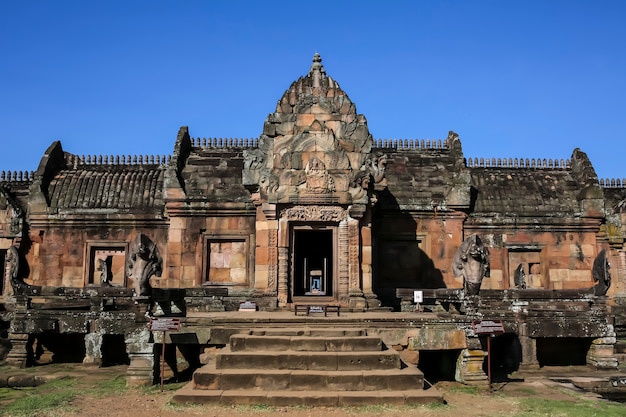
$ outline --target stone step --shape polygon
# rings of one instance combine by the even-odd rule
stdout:
[[[382,351],[370,352],[313,352],[295,351],[261,352],[246,351],[234,352],[227,345],[216,357],[216,369],[276,369],[332,371],[346,371],[370,369],[374,370],[400,368],[401,364],[399,353],[395,350],[387,349]]]
[[[204,366],[196,371],[193,376],[193,387],[198,390],[229,390],[244,389],[249,390],[257,388],[268,390],[312,391],[316,390],[323,391],[377,391],[415,389],[421,389],[423,385],[423,374],[417,367],[408,367],[401,369],[353,371],[324,371],[302,370],[261,370],[239,369],[219,370],[212,364]]]
[[[335,328],[324,328],[306,327],[302,328],[286,327],[282,328],[279,327],[275,328],[260,328],[249,331],[248,335],[261,336],[309,336],[332,337],[346,337],[367,336],[367,330],[360,328],[343,328],[339,327]]]
[[[291,391],[273,390],[267,391],[257,390],[198,390],[193,388],[193,383],[190,383],[175,393],[172,399],[175,403],[196,403],[230,405],[258,405],[281,406],[304,406],[327,407],[376,405],[414,405],[438,403],[444,402],[442,393],[433,388],[427,390],[417,389],[397,391],[315,391]]]
[[[335,352],[343,352],[382,351],[383,347],[380,338],[375,336],[274,336],[276,335],[266,336],[235,334],[230,337],[230,347],[232,352],[249,351],[286,351],[290,350],[297,351],[324,352],[322,351]]]

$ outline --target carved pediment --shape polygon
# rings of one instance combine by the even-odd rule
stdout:
[[[244,151],[243,183],[254,192],[259,192],[262,201],[273,203],[290,203],[297,202],[310,204],[333,203],[350,204],[354,202],[368,203],[369,180],[362,177],[370,173],[376,184],[380,183],[384,177],[384,161],[380,157],[371,155],[372,140],[365,117],[356,113],[356,108],[338,84],[327,75],[321,63],[321,58],[316,53],[309,73],[292,84],[279,101],[275,112],[269,115],[265,122],[258,149]]]

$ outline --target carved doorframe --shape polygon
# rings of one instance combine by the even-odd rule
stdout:
[[[350,303],[351,285],[359,285],[358,280],[353,277],[351,281],[350,271],[354,271],[359,268],[358,261],[354,256],[350,256],[350,243],[355,241],[358,237],[358,227],[349,227],[350,217],[347,210],[340,206],[306,205],[297,205],[280,210],[278,240],[278,300],[279,306],[286,306],[290,299],[290,280],[292,279],[289,258],[292,251],[292,243],[291,229],[294,224],[310,225],[319,224],[335,228],[334,237],[336,244],[334,260],[336,277],[333,277],[336,286],[336,290],[333,299],[345,305]],[[356,237],[350,238],[350,231],[357,233]]]

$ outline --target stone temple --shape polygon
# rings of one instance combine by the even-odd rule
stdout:
[[[598,368],[615,368],[620,360],[626,320],[626,180],[599,180],[585,152],[575,148],[569,160],[501,158],[469,159],[464,156],[459,135],[451,131],[440,140],[374,139],[364,117],[335,80],[328,76],[317,53],[308,73],[291,84],[264,123],[258,139],[191,138],[188,127],[180,127],[170,156],[79,156],[66,151],[58,141],[49,145],[35,173],[3,172],[0,178],[0,263],[5,267],[0,286],[0,358],[20,367],[37,362],[40,351],[52,353],[52,360],[75,360],[102,365],[127,360],[129,384],[152,383],[158,372],[156,346],[178,347],[194,370],[200,366],[203,348],[227,346],[233,352],[242,334],[250,336],[253,328],[288,334],[288,329],[363,329],[363,335],[375,335],[413,366],[442,379],[448,376],[467,383],[484,381],[485,343],[474,325],[486,320],[502,321],[504,332],[492,338],[500,356],[493,359],[499,369],[556,364],[585,364]],[[165,336],[148,330],[148,322],[159,317],[180,317],[181,329]]]

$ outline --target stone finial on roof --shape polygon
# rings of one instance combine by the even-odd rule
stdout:
[[[315,53],[313,59],[312,58],[313,65],[312,63],[309,73],[318,72],[325,74],[325,70],[322,64],[321,65],[322,59],[319,53]]]
[[[315,53],[315,54],[312,60],[314,64],[312,64],[309,72],[309,76],[313,78],[313,88],[320,88],[321,84],[320,80],[325,77],[325,71],[323,66],[321,63],[322,59],[319,53]]]

